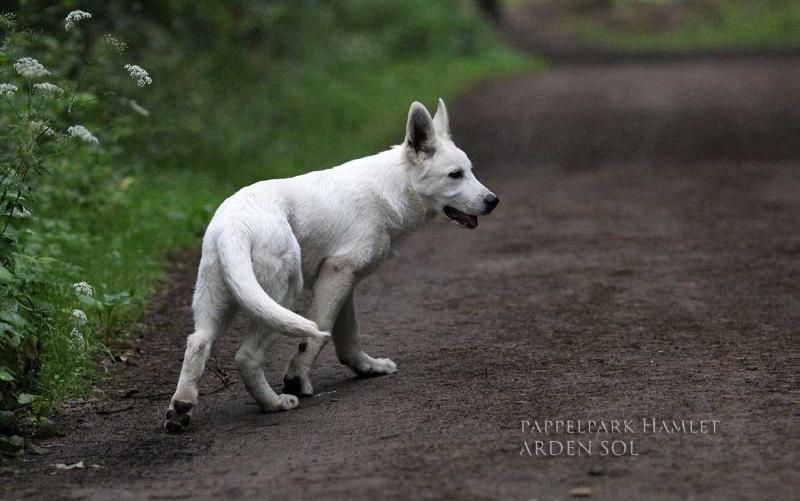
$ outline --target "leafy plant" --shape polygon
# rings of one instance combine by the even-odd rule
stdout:
[[[141,67],[119,62],[125,45],[109,35],[96,44],[81,36],[80,27],[92,17],[88,12],[76,10],[65,16],[63,37],[18,28],[14,14],[0,14],[0,27],[6,32],[0,51],[0,95],[2,99],[0,167],[0,408],[30,414],[27,424],[46,425],[49,400],[28,392],[37,387],[42,353],[55,345],[62,345],[61,352],[69,354],[73,377],[80,377],[99,347],[92,337],[95,329],[111,330],[114,326],[114,308],[128,301],[129,292],[106,293],[95,299],[93,288],[84,282],[74,284],[73,308],[64,302],[66,283],[54,283],[53,275],[72,276],[81,269],[47,242],[53,242],[52,233],[61,233],[68,239],[70,228],[62,221],[38,217],[37,209],[56,203],[86,204],[91,199],[108,199],[106,174],[100,166],[113,157],[123,136],[115,128],[129,126],[136,113],[130,98],[124,97],[125,84],[132,90],[152,84],[152,78]],[[31,53],[40,53],[48,65],[33,57]],[[126,72],[133,81],[125,79]]]

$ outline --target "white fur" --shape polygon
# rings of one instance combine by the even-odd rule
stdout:
[[[294,394],[309,395],[313,392],[308,371],[332,332],[338,358],[359,375],[377,375],[395,372],[397,367],[390,359],[375,359],[363,352],[357,331],[352,287],[387,257],[394,242],[449,206],[472,216],[490,212],[484,200],[492,194],[474,177],[469,159],[450,139],[448,115],[441,99],[434,119],[419,102],[411,105],[404,144],[370,157],[351,161],[337,167],[290,178],[259,182],[238,191],[218,208],[205,234],[193,303],[195,332],[189,336],[179,383],[167,414],[167,429],[177,432],[186,427],[197,404],[197,385],[214,341],[238,310],[246,313],[253,324],[236,356],[236,362],[247,389],[265,412],[295,408],[298,399],[291,395],[278,395],[268,386],[261,367],[265,352],[280,334],[306,338],[288,366],[284,385],[294,385]],[[291,311],[304,287],[313,287],[314,295],[307,319]],[[448,176],[455,170],[464,171],[461,180]]]

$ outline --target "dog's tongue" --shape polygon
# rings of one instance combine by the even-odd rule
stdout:
[[[455,221],[462,226],[471,229],[478,227],[478,220],[477,216],[469,215],[448,206],[444,208],[445,214],[451,219]]]
[[[470,229],[475,229],[478,225],[478,220],[477,216],[462,214],[464,219],[458,219],[458,223]]]

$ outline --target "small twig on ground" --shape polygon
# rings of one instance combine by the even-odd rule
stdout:
[[[220,368],[218,363],[215,357],[210,357],[206,366],[209,371],[213,374],[218,377],[223,384],[228,385],[230,379],[230,375]]]
[[[172,393],[168,392],[161,392],[163,393],[150,394],[140,395],[125,397],[124,398],[132,400],[158,400],[166,398],[172,396]]]
[[[117,409],[111,409],[113,410],[105,409],[98,410],[97,409],[96,414],[103,415],[107,415],[119,413],[129,410],[134,408],[136,404],[134,403],[130,405],[129,406]]]
[[[333,395],[336,394],[336,390],[332,390],[334,391],[322,392],[312,396],[312,398],[318,398],[329,395]]]
[[[230,374],[229,374],[219,367],[215,358],[210,358],[207,366],[207,370],[214,375],[221,381],[221,385],[212,390],[199,393],[204,396],[214,394],[219,392],[230,386],[232,383]],[[128,390],[121,398],[129,400],[161,400],[172,396],[172,392],[164,392],[152,394],[139,394],[138,390]]]
[[[205,396],[209,395],[214,394],[225,389],[231,385],[231,383],[230,382],[226,382],[221,385],[213,390],[206,392],[200,392],[200,395]]]
[[[209,372],[210,372],[219,378],[222,384],[213,390],[206,392],[200,392],[200,394],[204,396],[214,394],[225,389],[232,384],[230,380],[230,375],[221,368],[220,367],[215,357],[210,357],[206,366]]]

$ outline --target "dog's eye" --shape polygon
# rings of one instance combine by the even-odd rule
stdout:
[[[463,178],[464,172],[463,170],[459,169],[453,171],[448,174],[450,178],[456,179],[460,179]]]

